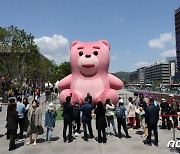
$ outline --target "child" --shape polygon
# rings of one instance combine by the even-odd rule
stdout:
[[[55,123],[56,119],[55,119],[57,115],[56,111],[54,107],[53,103],[50,103],[47,112],[46,110],[45,119],[45,126],[47,127],[46,140],[47,141],[49,141],[49,144],[51,142],[52,134],[54,126],[55,128]]]

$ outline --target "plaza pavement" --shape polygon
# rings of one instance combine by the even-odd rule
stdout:
[[[28,138],[23,142],[16,142],[18,148],[10,153],[19,154],[45,154],[43,153],[51,154],[55,153],[70,154],[163,154],[178,153],[178,151],[167,148],[167,142],[172,139],[172,131],[167,131],[158,129],[159,133],[159,147],[155,147],[153,144],[151,147],[143,144],[143,140],[145,140],[145,136],[141,136],[142,131],[141,129],[137,130],[135,129],[128,132],[133,138],[129,139],[124,138],[120,139],[114,136],[109,137],[106,144],[99,144],[95,139],[91,139],[87,142],[82,139],[83,133],[79,136],[71,143],[64,143],[62,137],[63,121],[57,121],[56,126],[53,133],[53,142],[49,143],[45,142],[45,134],[38,137],[38,142],[36,146],[30,145],[26,145]],[[3,110],[0,114],[0,153],[3,154],[9,153],[8,148],[9,140],[6,140],[6,135],[5,137],[6,130],[5,126],[6,122],[6,106],[3,106]],[[132,96],[132,93],[123,90],[119,92],[121,95],[126,97]],[[95,128],[95,120],[92,121],[93,131],[96,138],[97,132]],[[176,138],[180,140],[180,131],[176,131]],[[47,106],[43,105],[43,110],[47,109]],[[42,96],[41,99],[42,103],[44,100],[44,96]],[[58,103],[58,100],[54,102],[54,103]],[[124,133],[123,131],[122,129],[122,133]]]

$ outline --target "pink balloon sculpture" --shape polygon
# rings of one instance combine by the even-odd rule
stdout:
[[[76,41],[72,42],[71,46],[70,47],[71,51],[70,52],[70,60],[72,72],[73,73],[64,78],[59,82],[58,86],[62,91],[60,94],[60,101],[62,105],[66,100],[66,97],[72,95],[71,105],[72,103],[73,105],[76,100],[79,100],[80,104],[84,104],[84,100],[88,92],[92,96],[93,102],[94,103],[98,103],[96,102],[101,101],[104,103],[107,98],[111,99],[111,100],[115,106],[118,102],[118,95],[116,91],[117,90],[119,90],[123,88],[123,82],[119,79],[111,74],[108,73],[109,63],[110,59],[110,55],[109,53],[110,47],[109,43],[105,40],[101,40],[97,42],[84,42]]]

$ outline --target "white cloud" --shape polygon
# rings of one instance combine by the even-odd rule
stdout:
[[[122,23],[123,21],[124,23],[124,18],[122,17],[114,17],[114,19],[113,20],[117,22],[118,22],[118,21]]]
[[[176,50],[174,49],[170,50],[167,50],[159,54],[163,57],[172,57],[176,56]]]
[[[57,64],[61,64],[60,63],[65,61],[69,61],[69,46],[68,39],[67,39],[61,35],[54,34],[52,37],[44,36],[43,37],[34,39],[35,43],[37,44],[40,49],[40,52],[49,59],[52,60],[54,60]]]
[[[152,63],[146,62],[139,62],[134,65],[138,67],[138,68],[142,67],[146,67],[152,65]]]
[[[148,44],[150,48],[155,48],[164,49],[165,48],[165,44],[167,43],[171,43],[174,44],[175,42],[175,37],[171,34],[173,33],[163,33],[165,34],[160,34],[160,38],[150,40]]]
[[[118,56],[113,56],[112,54],[111,59],[114,60],[118,60]]]

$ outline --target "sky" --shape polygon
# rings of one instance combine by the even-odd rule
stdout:
[[[30,33],[35,37],[35,41],[39,48],[41,53],[58,64],[65,61],[69,61],[69,45],[75,40],[79,40],[83,42],[92,41],[97,41],[103,39],[108,41],[111,47],[110,54],[110,65],[109,72],[117,72],[122,71],[129,72],[134,71],[138,68],[151,65],[157,61],[166,61],[166,57],[172,56],[176,56],[175,47],[175,37],[174,12],[180,5],[180,0],[0,0],[0,26],[6,28],[12,25],[16,26],[20,29],[24,29],[28,34]]]

